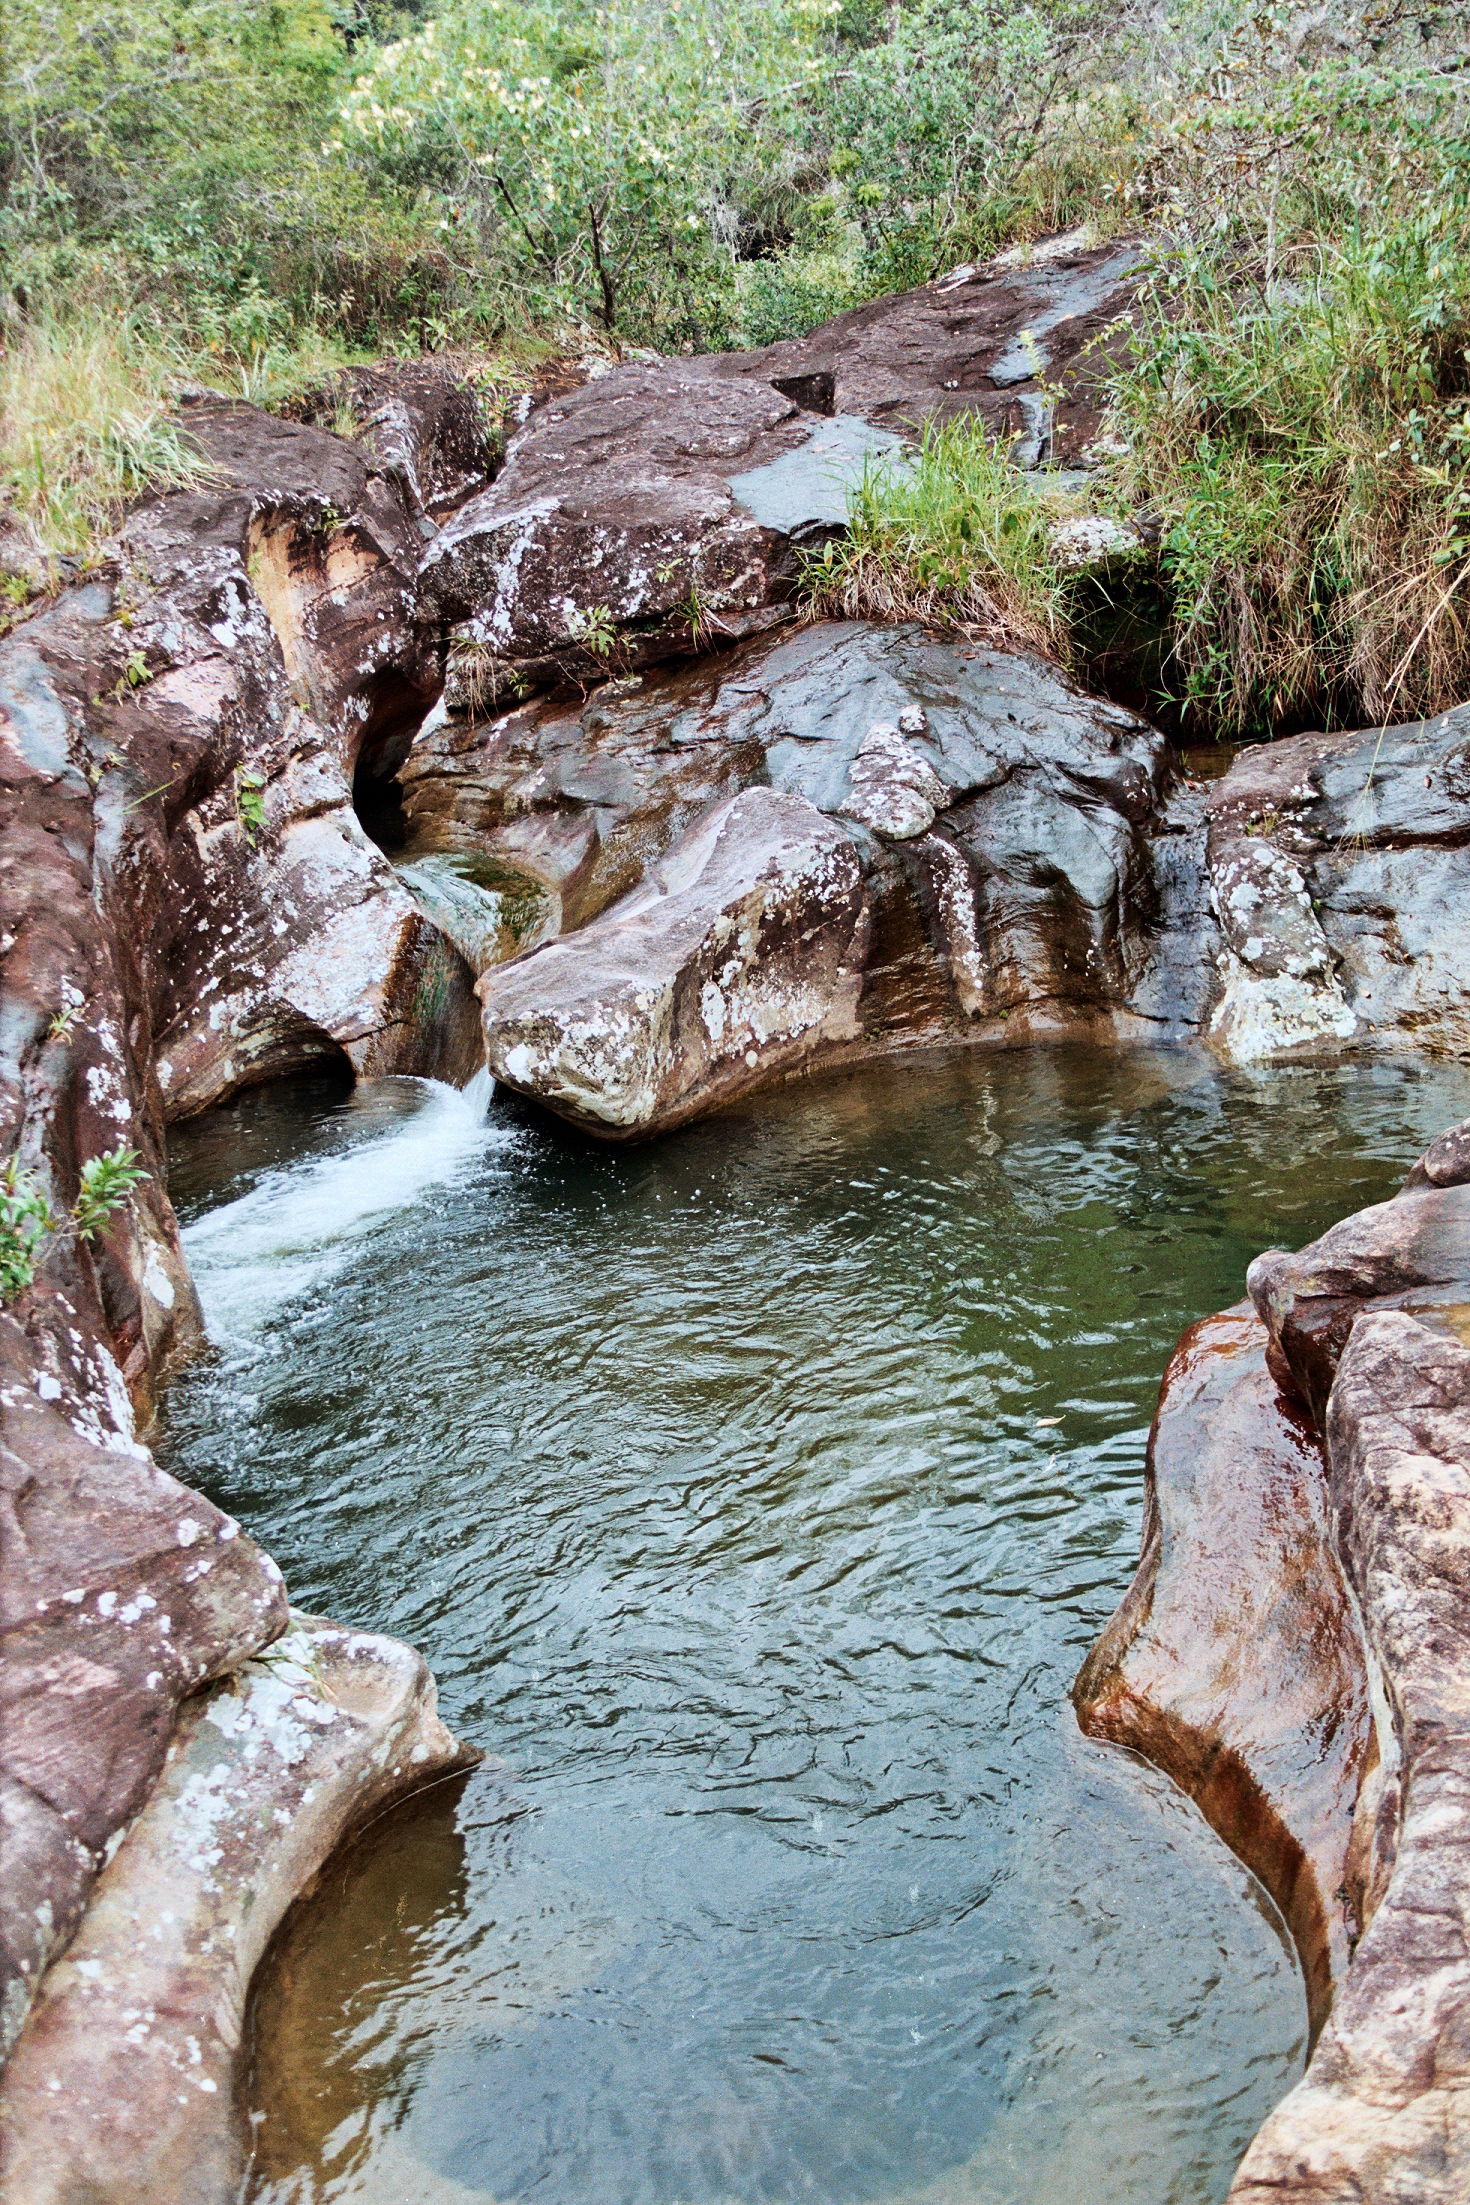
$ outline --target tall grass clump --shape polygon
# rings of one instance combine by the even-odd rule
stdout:
[[[1269,10],[1231,25],[1158,135],[1155,273],[1112,401],[1128,454],[1119,490],[1150,509],[1161,536],[1160,567],[1172,622],[1171,686],[1198,725],[1223,735],[1268,734],[1284,726],[1425,716],[1470,695],[1470,111],[1461,67],[1467,11],[1459,5],[1404,16],[1390,4],[1343,9],[1327,52],[1313,47],[1288,9]]]
[[[982,425],[963,419],[929,426],[911,459],[886,456],[870,461],[848,500],[848,533],[806,558],[801,585],[808,608],[819,616],[915,621],[956,631],[989,647],[1028,649],[1064,659],[1079,577],[1054,550],[1051,531],[1059,510],[1054,500],[1044,499]]]
[[[206,478],[206,464],[172,417],[185,360],[165,342],[141,327],[137,314],[71,303],[63,311],[42,311],[22,325],[0,357],[0,492],[45,555],[78,555],[98,533],[116,525],[129,501],[146,488],[182,487]]]

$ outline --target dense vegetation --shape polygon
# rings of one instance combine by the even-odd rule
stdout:
[[[1077,222],[1153,240],[1155,287],[1115,400],[1121,445],[1105,494],[1119,512],[1147,511],[1156,545],[1116,586],[1153,602],[1168,640],[1161,680],[1207,730],[1226,731],[1427,711],[1470,694],[1470,150],[1462,66],[1470,7],[1364,0],[1328,7],[1188,0],[1171,17],[1139,0],[242,0],[10,0],[0,52],[0,459],[9,501],[46,549],[78,551],[143,481],[186,479],[194,462],[168,421],[171,395],[190,378],[269,399],[355,355],[427,347],[464,349],[494,384],[542,351],[759,343],[1003,245]],[[868,485],[851,566],[816,579],[834,600],[907,606],[1068,653],[1083,615],[1077,590],[978,441],[950,438],[927,452],[919,481]]]

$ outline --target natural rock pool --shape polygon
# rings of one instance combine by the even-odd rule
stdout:
[[[163,1458],[270,1546],[300,1607],[396,1633],[426,1652],[451,1723],[495,1759],[383,1820],[334,1865],[288,1927],[256,2009],[257,2201],[320,2205],[757,2205],[1202,2205],[1220,2198],[1249,2135],[1300,2068],[1306,2032],[1298,1970],[1264,1896],[1162,1776],[1079,1736],[1065,1694],[1136,1563],[1144,1441],[1163,1362],[1185,1322],[1238,1296],[1247,1260],[1387,1193],[1430,1136],[1470,1109],[1470,1067],[1364,1063],[1219,1075],[1190,1054],[927,1055],[787,1089],[634,1152],[606,1153],[550,1126],[419,1081],[258,1091],[176,1135],[173,1188],[218,1355],[173,1388]]]

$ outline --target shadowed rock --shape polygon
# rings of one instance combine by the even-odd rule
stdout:
[[[1149,1446],[1142,1558],[1133,1587],[1079,1674],[1073,1696],[1083,1729],[1144,1754],[1189,1793],[1227,1844],[1259,1877],[1283,1911],[1301,1956],[1313,2029],[1322,2027],[1358,1926],[1345,1891],[1354,1804],[1372,1739],[1367,1677],[1357,1624],[1332,1537],[1321,1443],[1298,1402],[1285,1395],[1266,1366],[1266,1330],[1245,1304],[1202,1321],[1186,1332],[1166,1372]]]
[[[174,1734],[159,1781],[99,1883],[81,1930],[50,1976],[0,2085],[0,2178],[11,2205],[222,2205],[239,2194],[249,2148],[241,2129],[235,2074],[251,1977],[285,1911],[345,1832],[393,1796],[471,1761],[437,1719],[433,1682],[419,1657],[394,1641],[296,1617],[286,1638],[189,1708]]]
[[[753,788],[718,805],[651,870],[643,885],[582,930],[511,965],[491,969],[480,980],[488,1063],[497,1078],[609,1138],[640,1137],[672,1127],[727,1096],[854,1034],[869,920],[857,854],[848,838],[802,798]]]

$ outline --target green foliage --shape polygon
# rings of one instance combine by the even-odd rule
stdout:
[[[1285,18],[1278,12],[1244,27],[1228,50],[1231,96],[1176,114],[1170,236],[1113,405],[1129,452],[1120,487],[1152,508],[1162,530],[1161,567],[1173,607],[1173,680],[1201,724],[1225,733],[1268,733],[1283,721],[1405,718],[1439,711],[1470,691],[1470,146],[1459,74],[1415,50],[1406,62],[1368,46],[1308,67],[1287,67]]]
[[[12,1156],[0,1170],[0,1302],[10,1302],[31,1285],[36,1275],[44,1242],[56,1231],[56,1220],[34,1177]]]
[[[1068,618],[1078,586],[1077,576],[1053,547],[1051,532],[1061,507],[1043,496],[978,423],[963,419],[929,428],[911,464],[871,460],[849,500],[848,536],[806,557],[802,580],[808,603],[815,613],[851,618],[910,619],[961,631],[988,645],[1065,655]]]
[[[237,770],[235,778],[236,809],[247,844],[253,848],[256,836],[264,830],[266,823],[264,796],[265,779],[262,775],[252,770],[242,768]]]
[[[605,330],[670,344],[707,345],[730,335],[734,253],[729,219],[770,191],[795,130],[800,95],[821,67],[817,41],[830,12],[827,0],[666,0],[662,7],[616,0],[594,8],[571,0],[454,0],[420,31],[384,49],[343,102],[337,149],[405,177],[454,179],[455,193],[440,218],[449,251],[473,252],[489,283],[522,292],[534,315],[599,322]]]
[[[140,1169],[137,1152],[121,1145],[116,1150],[90,1159],[80,1168],[78,1195],[69,1212],[60,1217],[54,1212],[34,1173],[12,1155],[0,1170],[0,1304],[13,1301],[33,1284],[50,1242],[65,1235],[89,1243],[149,1174]]]
[[[90,1159],[81,1166],[79,1191],[71,1212],[72,1225],[78,1239],[90,1242],[102,1227],[124,1203],[134,1188],[150,1176],[140,1168],[137,1152],[125,1146],[119,1146],[116,1150]]]
[[[41,549],[51,553],[80,553],[97,530],[116,524],[128,500],[148,485],[175,487],[201,480],[209,471],[169,416],[171,397],[184,363],[176,352],[144,332],[139,315],[77,305],[64,318],[47,308],[28,321],[0,361],[0,496],[24,518]]]

